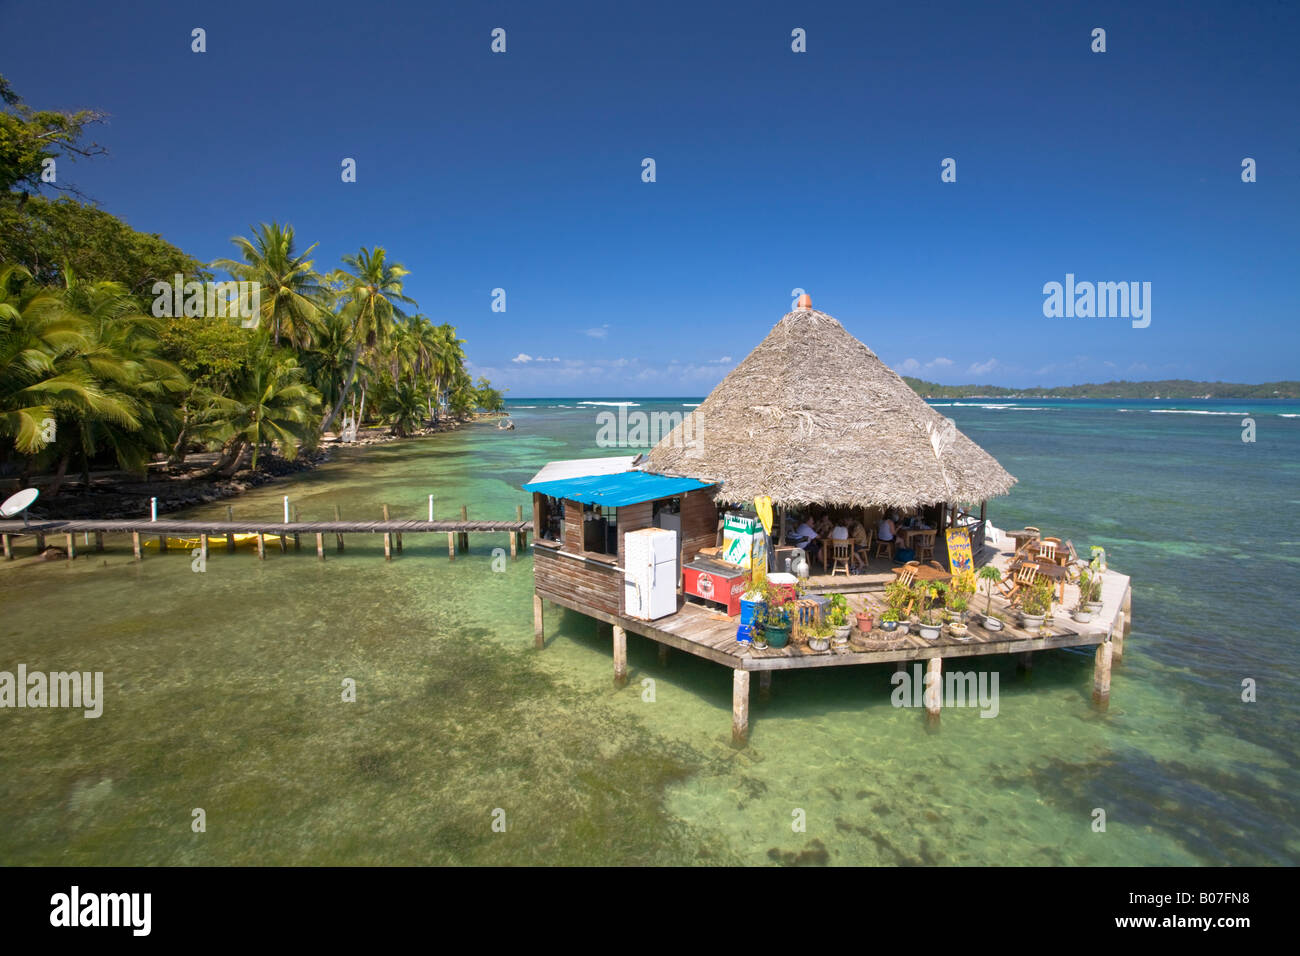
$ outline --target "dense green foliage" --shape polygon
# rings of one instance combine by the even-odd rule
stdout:
[[[41,171],[46,160],[99,152],[80,143],[84,127],[99,115],[36,113],[24,105],[0,79],[0,303],[0,471],[27,475],[53,468],[57,477],[46,493],[56,493],[69,467],[79,467],[86,481],[92,466],[111,466],[139,473],[164,454],[175,465],[199,449],[218,453],[209,471],[229,474],[244,466],[256,468],[267,448],[291,457],[343,422],[386,424],[401,437],[445,415],[466,416],[478,408],[501,409],[504,399],[485,379],[472,383],[456,328],[402,309],[417,304],[402,292],[407,270],[380,246],[344,256],[339,270],[317,273],[311,258],[315,245],[300,252],[292,226],[269,222],[233,239],[238,256],[206,266],[157,236],[137,232],[108,213],[66,196],[54,201],[28,192],[48,185]],[[234,314],[213,308],[211,268],[247,285]],[[173,303],[170,289],[175,276],[203,283],[201,296]],[[156,297],[156,282],[166,282],[170,294]]]
[[[1165,380],[1140,382],[1118,381],[1070,386],[1023,388],[1019,389],[988,385],[963,385],[947,386],[903,375],[904,381],[917,393],[928,398],[1064,398],[1123,399],[1293,399],[1300,398],[1300,382],[1286,381],[1255,384],[1241,384],[1184,380]]]

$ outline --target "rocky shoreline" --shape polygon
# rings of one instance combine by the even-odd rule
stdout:
[[[147,517],[150,513],[151,499],[157,497],[159,515],[234,497],[284,477],[309,471],[330,460],[333,449],[386,444],[453,431],[470,422],[448,422],[399,438],[382,428],[366,430],[353,442],[328,441],[320,448],[291,460],[268,454],[262,457],[256,470],[244,469],[228,477],[196,478],[194,472],[203,470],[198,461],[215,456],[191,456],[190,468],[157,470],[145,478],[120,473],[92,478],[90,489],[81,489],[79,481],[69,481],[62,492],[54,498],[41,498],[29,512],[30,518],[51,519],[125,519]]]

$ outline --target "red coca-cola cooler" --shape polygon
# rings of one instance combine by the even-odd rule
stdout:
[[[741,567],[712,558],[701,557],[683,567],[683,593],[706,602],[721,605],[728,616],[735,616],[740,614],[740,599],[747,589],[748,572]]]

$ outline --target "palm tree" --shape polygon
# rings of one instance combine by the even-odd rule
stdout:
[[[282,335],[293,348],[306,349],[319,331],[322,312],[329,294],[309,258],[317,243],[300,255],[296,252],[294,228],[273,223],[252,227],[253,238],[233,237],[231,241],[240,249],[243,262],[221,259],[212,262],[211,267],[224,269],[238,280],[260,283],[259,327],[269,329],[274,344],[279,345]]]
[[[403,280],[410,272],[400,264],[386,262],[386,249],[377,246],[373,251],[362,247],[358,254],[342,257],[345,268],[335,272],[331,278],[341,286],[339,297],[343,315],[350,323],[353,349],[351,363],[343,389],[332,409],[321,425],[322,434],[330,428],[342,407],[353,384],[361,354],[364,349],[381,351],[392,333],[394,318],[405,318],[405,314],[397,303],[415,303],[403,293]]]
[[[275,350],[269,341],[264,342],[237,387],[234,399],[238,404],[230,423],[232,431],[227,443],[233,442],[233,454],[228,446],[226,457],[237,463],[244,444],[252,447],[251,468],[256,469],[261,445],[273,441],[279,443],[283,456],[292,458],[309,435],[313,418],[312,411],[320,404],[319,394],[306,382],[306,374],[295,359]]]
[[[18,453],[31,457],[42,452],[51,441],[47,423],[57,422],[59,417],[95,416],[129,427],[139,427],[138,412],[118,396],[106,392],[86,363],[78,361],[78,355],[92,346],[93,332],[87,320],[68,308],[64,295],[57,289],[35,287],[27,270],[12,266],[0,271],[0,437],[8,439]]]
[[[113,412],[78,411],[71,419],[72,428],[80,439],[83,482],[88,488],[91,458],[100,450],[111,450],[120,469],[142,473],[152,453],[169,445],[169,436],[176,434],[175,398],[184,392],[189,382],[177,366],[159,356],[160,321],[143,313],[124,285],[111,281],[82,282],[69,270],[64,270],[63,298],[66,309],[85,323],[86,339],[71,362],[80,367],[99,385],[101,391],[129,414],[129,419]]]

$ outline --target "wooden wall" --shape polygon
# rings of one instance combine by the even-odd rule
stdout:
[[[612,614],[619,614],[623,590],[623,574],[612,566],[596,560],[575,557],[548,546],[534,547],[534,589],[544,597],[551,595],[563,596],[587,606]]]
[[[719,512],[713,500],[715,488],[708,488],[687,492],[681,499],[682,549],[682,564],[691,562],[702,548],[711,547],[716,544]]]

